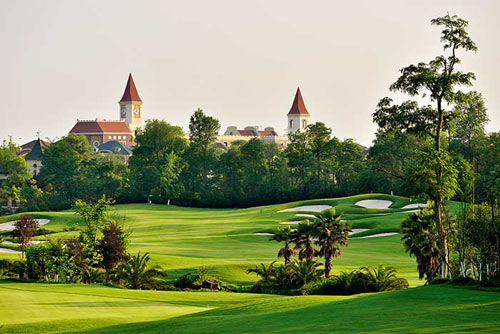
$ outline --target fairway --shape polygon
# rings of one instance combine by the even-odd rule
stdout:
[[[275,260],[279,244],[268,240],[270,236],[253,234],[259,232],[273,232],[282,226],[279,222],[305,219],[295,214],[312,214],[307,211],[279,211],[304,205],[330,205],[335,207],[354,228],[369,229],[351,236],[348,247],[342,249],[342,257],[333,261],[333,272],[383,264],[397,267],[398,275],[408,279],[412,288],[399,291],[351,296],[284,296],[243,293],[176,292],[128,290],[94,285],[27,283],[0,281],[0,333],[282,333],[448,333],[475,332],[496,333],[499,326],[500,299],[498,293],[445,286],[421,286],[424,282],[418,279],[415,261],[405,253],[399,235],[361,239],[355,237],[398,231],[401,222],[411,209],[401,209],[410,202],[407,198],[375,194],[335,199],[315,200],[243,209],[206,209],[159,205],[138,204],[118,205],[114,207],[114,218],[123,221],[130,235],[130,252],[150,252],[153,263],[167,268],[171,282],[184,273],[206,266],[210,275],[238,289],[248,287],[258,278],[246,273],[247,269],[262,262],[267,263]],[[55,232],[37,239],[66,238],[77,235],[79,220],[72,211],[35,213],[35,217],[50,219],[50,223],[43,227]],[[393,201],[388,209],[370,209],[357,206],[357,202],[365,199],[381,199]],[[0,257],[14,259],[19,255],[2,253]],[[2,217],[2,222],[13,220],[16,216]],[[457,210],[457,203],[452,203],[451,210]]]
[[[355,269],[364,266],[377,266],[381,264],[395,267],[398,271],[399,275],[408,279],[411,287],[422,284],[417,275],[415,261],[406,254],[400,240],[400,235],[363,239],[356,239],[355,236],[364,236],[387,232],[399,232],[401,222],[411,210],[401,208],[410,202],[407,198],[374,194],[335,199],[314,200],[243,209],[207,209],[160,205],[137,204],[119,205],[115,206],[114,215],[117,220],[123,221],[130,235],[129,252],[150,252],[153,264],[158,264],[167,269],[171,280],[189,271],[193,271],[200,267],[206,267],[213,276],[227,283],[242,286],[249,286],[257,277],[245,273],[247,269],[263,262],[268,263],[275,260],[279,246],[276,242],[269,241],[269,236],[253,234],[257,232],[273,232],[282,226],[279,222],[306,219],[296,214],[313,213],[306,211],[279,211],[304,205],[330,205],[335,207],[354,228],[370,229],[353,235],[347,248],[342,249],[342,257],[333,260],[333,273]],[[71,231],[80,221],[71,211],[36,213],[35,217],[52,219],[50,223],[43,227],[56,233],[36,239],[55,239],[77,236],[78,231]],[[368,209],[354,205],[359,201],[366,199],[381,199],[393,201],[389,209]],[[19,255],[0,253],[0,257],[14,259]],[[14,217],[1,217],[3,223]]]
[[[60,285],[2,282],[0,286],[0,322],[3,326],[1,333],[236,333],[451,333],[498,333],[500,305],[498,293],[439,286],[429,286],[384,293],[353,296],[281,296],[229,293],[176,292],[124,290],[98,286]]]

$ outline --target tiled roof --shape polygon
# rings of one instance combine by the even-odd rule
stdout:
[[[134,81],[130,72],[129,76],[125,90],[121,99],[120,102],[138,101],[142,102],[137,91]]]
[[[238,130],[238,131],[241,137],[242,136],[255,136],[257,135],[253,132],[255,131],[249,130]]]
[[[301,93],[300,88],[297,88],[297,91],[291,108],[288,114],[309,114],[305,106]]]
[[[272,131],[258,131],[259,135],[262,136],[275,136],[277,135],[276,132]]]
[[[41,146],[44,147],[48,146],[48,143],[40,139],[36,139],[29,142],[22,145],[21,144],[21,149],[24,150],[29,149],[27,150],[31,150],[34,147],[38,140],[40,140]]]
[[[105,143],[98,146],[97,149],[99,152],[108,153],[112,153],[126,155],[132,155],[132,150],[127,146],[117,141],[109,141]]]
[[[121,121],[78,121],[70,131],[70,133],[126,133],[131,134],[132,132],[126,124],[125,122]]]

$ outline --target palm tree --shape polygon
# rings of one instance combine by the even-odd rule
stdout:
[[[290,246],[291,243],[294,236],[293,232],[289,226],[280,229],[275,233],[274,233],[270,239],[275,241],[284,243],[283,247],[279,248],[278,257],[283,257],[285,265],[289,264],[291,257],[297,254],[296,250]]]
[[[363,271],[366,287],[369,289],[373,289],[374,292],[385,291],[399,289],[403,287],[408,287],[408,283],[405,278],[400,278],[396,277],[396,269],[392,267],[386,267],[381,265],[377,268],[369,267],[365,267],[361,268],[362,273]]]
[[[315,225],[314,233],[316,237],[315,243],[320,247],[317,255],[324,257],[325,259],[324,273],[326,278],[329,278],[332,267],[332,258],[339,257],[341,254],[340,246],[348,246],[348,237],[351,230],[350,225],[341,220],[341,215],[336,213],[335,208],[325,210],[318,214],[315,214],[317,221]]]
[[[437,276],[440,264],[440,249],[438,245],[438,238],[435,229],[433,209],[423,209],[422,211],[410,215],[402,222],[401,227],[403,245],[408,253],[416,257],[419,278],[421,279],[425,276],[428,281]]]
[[[318,279],[320,275],[320,271],[316,268],[321,265],[315,261],[301,260],[294,260],[289,266],[291,272],[290,275],[291,281],[296,284],[297,287],[300,287],[310,282]]]
[[[154,278],[158,276],[166,277],[166,274],[159,266],[147,267],[148,261],[150,260],[149,253],[146,253],[141,256],[139,251],[137,255],[133,255],[128,262],[124,262],[120,265],[118,269],[119,275],[122,279],[126,281],[128,286],[133,289],[137,289],[150,288],[154,282]]]
[[[275,271],[275,267],[274,265],[276,261],[272,261],[267,267],[265,264],[261,263],[261,264],[247,270],[247,273],[254,273],[259,276],[264,280],[271,278],[274,275]]]
[[[307,220],[303,222],[299,223],[297,229],[293,233],[293,240],[295,244],[295,249],[298,250],[299,259],[302,260],[312,261],[318,253],[317,249],[314,247],[315,229],[314,225]]]

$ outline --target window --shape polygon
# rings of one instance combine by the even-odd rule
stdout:
[[[294,123],[292,118],[290,121],[290,126],[289,126],[292,130],[294,127]]]
[[[305,120],[303,120],[303,128],[306,128],[307,124],[307,121]]]
[[[112,136],[110,135],[109,134],[108,139],[112,139]]]
[[[117,139],[117,137],[115,136],[113,136],[113,139]]]

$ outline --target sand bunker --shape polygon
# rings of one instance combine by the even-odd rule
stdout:
[[[358,233],[366,231],[370,230],[369,229],[359,228],[357,229],[351,229],[353,230],[349,233],[350,235],[353,234]]]
[[[299,223],[302,221],[283,221],[285,222],[281,222],[278,224],[287,225],[294,225]]]
[[[13,221],[9,222],[0,224],[0,231],[2,231],[13,230],[15,227],[15,222],[17,221]],[[51,221],[48,219],[34,219],[38,222],[39,226],[41,226],[49,223]]]
[[[20,251],[4,248],[0,248],[0,253],[11,253],[18,254],[22,253]]]
[[[258,232],[254,233],[254,235],[265,236],[271,236],[274,234],[272,233],[261,232]]]
[[[395,235],[400,233],[394,232],[386,232],[384,233],[380,233],[372,235],[360,237],[358,237],[359,239],[364,238],[374,238],[379,237],[390,236]]]
[[[46,242],[45,240],[33,240],[28,243],[34,245]],[[18,243],[13,242],[9,241],[5,241],[2,243],[12,245],[16,245],[20,246],[20,244]]]
[[[286,212],[303,211],[320,212],[327,209],[331,209],[333,207],[329,205],[310,205],[308,206],[301,206],[293,208],[291,208],[279,211],[277,212]]]
[[[361,200],[363,201],[358,201],[355,205],[371,209],[388,209],[389,207],[392,203],[392,201],[386,200]]]
[[[402,209],[411,209],[427,207],[427,204],[425,203],[412,203],[414,204],[409,204],[402,207]]]
[[[317,217],[311,214],[297,214],[294,216],[299,217],[306,217],[311,218],[315,218]]]

